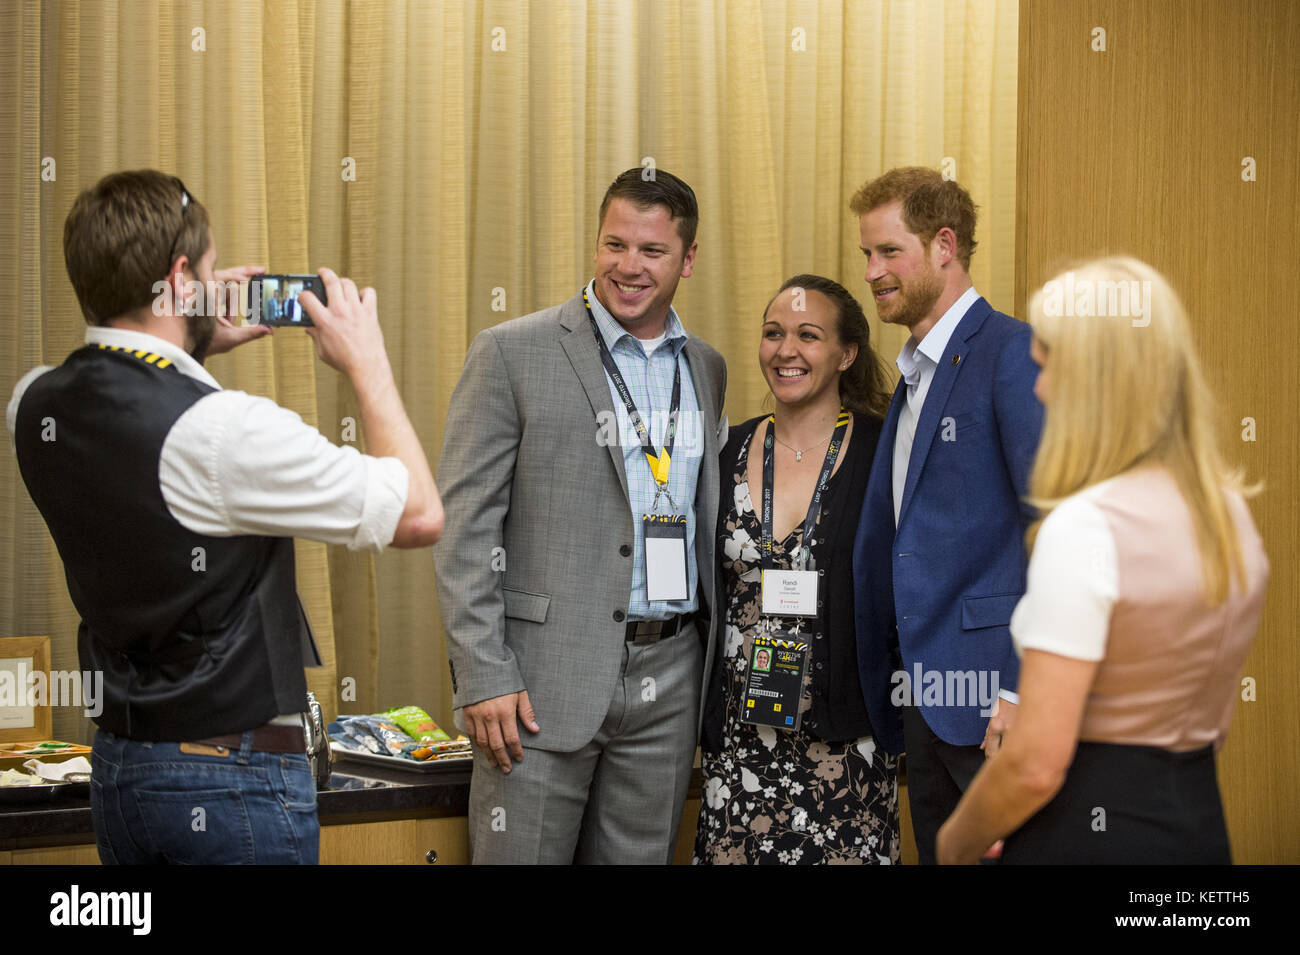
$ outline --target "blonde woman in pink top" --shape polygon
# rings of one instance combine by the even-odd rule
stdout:
[[[1011,620],[1011,634],[1022,659],[1017,719],[937,836],[939,862],[972,864],[1003,837],[1002,863],[1229,863],[1231,858],[1215,771],[1215,753],[1223,745],[1239,690],[1239,678],[1261,615],[1269,565],[1245,501],[1241,476],[1227,469],[1216,446],[1212,408],[1183,306],[1163,276],[1135,259],[1112,257],[1058,275],[1036,294],[1030,306],[1034,357],[1041,369],[1035,391],[1048,411],[1029,487],[1042,518],[1029,530],[1028,586]]]

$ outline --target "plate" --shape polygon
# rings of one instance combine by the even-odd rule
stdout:
[[[348,750],[336,741],[331,741],[330,746],[334,760],[355,762],[402,771],[427,774],[472,767],[472,754],[435,760],[417,761],[403,758],[370,753],[364,753]]]

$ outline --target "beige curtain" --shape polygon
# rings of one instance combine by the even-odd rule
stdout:
[[[755,414],[766,391],[756,360],[760,310],[785,276],[804,271],[823,273],[864,295],[857,230],[846,203],[859,184],[896,164],[942,165],[971,191],[981,211],[973,280],[995,306],[1010,311],[1013,289],[1017,20],[1016,0],[614,0],[445,2],[50,0],[0,6],[0,202],[0,391],[39,362],[57,363],[81,341],[84,326],[62,267],[61,224],[77,192],[111,170],[151,166],[178,174],[210,210],[221,264],[258,263],[286,272],[329,266],[377,288],[386,341],[407,406],[435,466],[448,403],[470,338],[484,327],[566,299],[589,277],[600,198],[617,172],[651,162],[688,180],[702,204],[697,268],[675,302],[688,328],[720,348],[729,362],[728,412],[734,421]],[[449,723],[451,695],[428,552],[390,552],[377,558],[300,542],[299,587],[328,664],[309,680],[331,711],[354,712],[415,702]],[[54,668],[76,667],[76,622],[55,550],[9,455],[0,464],[0,635],[50,634]],[[287,331],[210,363],[225,386],[268,395],[340,441],[358,414],[348,385],[314,359],[307,340]],[[89,738],[79,711],[59,710],[54,732],[67,739]],[[872,324],[879,351],[892,364],[904,333]]]

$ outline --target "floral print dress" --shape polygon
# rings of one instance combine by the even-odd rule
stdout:
[[[747,476],[748,438],[739,453],[733,479],[733,502],[719,540],[727,598],[723,660],[726,712],[720,753],[704,755],[702,773],[704,788],[694,855],[696,864],[769,863],[898,864],[899,856],[897,758],[878,748],[871,737],[829,744],[801,731],[789,731],[740,721],[739,715],[755,635],[771,631],[773,622],[761,613],[760,521],[751,500]],[[802,540],[802,525],[772,547],[775,566],[787,569]],[[811,677],[805,673],[799,709],[805,721],[811,708]],[[804,631],[824,625],[820,620],[803,620]],[[828,484],[828,495],[836,485],[838,471]]]

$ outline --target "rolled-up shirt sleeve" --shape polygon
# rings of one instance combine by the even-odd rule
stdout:
[[[1032,648],[1079,660],[1098,661],[1105,656],[1110,620],[1118,594],[1116,548],[1113,534],[1102,510],[1082,495],[1076,495],[1059,504],[1044,520],[1037,535],[1027,571],[1027,587],[1010,620],[1011,637],[1019,653]]]
[[[409,484],[408,470],[398,459],[370,457],[349,446],[335,445],[293,412],[263,398],[236,391],[220,391],[200,399],[177,420],[165,440],[159,461],[159,481],[164,501],[173,517],[191,531],[217,537],[244,535],[291,536],[344,545],[350,549],[379,551],[391,543],[405,506]]]

